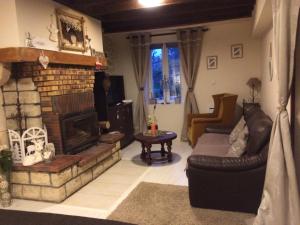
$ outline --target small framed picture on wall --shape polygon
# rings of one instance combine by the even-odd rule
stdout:
[[[217,69],[217,65],[218,63],[217,64],[218,57],[216,56],[207,56],[207,69]]]
[[[243,58],[243,45],[241,44],[233,44],[235,45],[231,45],[231,58],[234,59],[239,58]]]

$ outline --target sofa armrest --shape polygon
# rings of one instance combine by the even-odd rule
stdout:
[[[192,126],[193,124],[202,123],[216,123],[221,122],[221,119],[217,117],[213,117],[215,118],[193,118],[191,122]]]
[[[226,134],[230,134],[233,128],[232,126],[226,125],[217,124],[213,124],[208,126],[207,126],[205,130],[206,133],[213,133]]]
[[[240,171],[252,169],[262,166],[266,164],[267,158],[267,151],[265,151],[261,154],[253,156],[231,157],[219,157],[213,156],[197,155],[193,155],[189,156],[187,161],[188,163],[188,169],[191,168],[219,171]]]
[[[187,120],[188,126],[190,126],[193,119],[198,118],[212,118],[216,116],[212,113],[205,113],[203,114],[188,114],[187,116]]]

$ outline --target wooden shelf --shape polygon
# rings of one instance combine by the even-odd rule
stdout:
[[[77,54],[67,53],[55,51],[23,47],[10,47],[8,48],[0,48],[0,63],[4,63],[25,62],[37,62],[40,55],[42,51],[44,51],[44,55],[49,57],[49,63],[61,64],[74,65],[91,66],[95,66],[96,61],[97,57],[93,56],[79,55]],[[101,62],[103,67],[107,67],[107,62],[104,56],[99,56],[99,62]]]

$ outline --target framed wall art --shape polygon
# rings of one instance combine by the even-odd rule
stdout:
[[[217,69],[217,63],[218,57],[216,56],[207,56],[207,69]]]
[[[231,45],[231,58],[234,59],[239,58],[243,58],[243,45],[241,44],[233,44],[235,45]]]
[[[59,9],[57,9],[56,12],[57,21],[59,32],[58,31],[59,43],[59,49],[62,50],[69,50],[85,52],[86,49],[85,46],[84,21],[84,18],[82,17],[70,14]]]

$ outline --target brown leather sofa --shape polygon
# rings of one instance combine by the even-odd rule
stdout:
[[[213,95],[214,103],[214,109],[213,113],[201,114],[189,114],[187,118],[188,134],[188,140],[192,147],[197,143],[197,139],[204,133],[206,127],[211,124],[216,124],[227,125],[231,123],[233,119],[236,102],[238,95],[228,94],[224,93],[224,94]]]
[[[230,132],[227,127],[224,129],[220,126],[206,129],[206,132],[215,132],[213,133],[206,133],[198,139],[198,142],[193,151],[192,155],[188,157],[186,174],[188,178],[190,204],[195,207],[235,211],[256,213],[260,203],[263,188],[268,151],[268,147],[272,125],[272,120],[258,107],[245,110],[244,118],[249,129],[249,137],[247,142],[246,151],[241,157],[225,157],[230,145],[228,142],[228,136]]]

